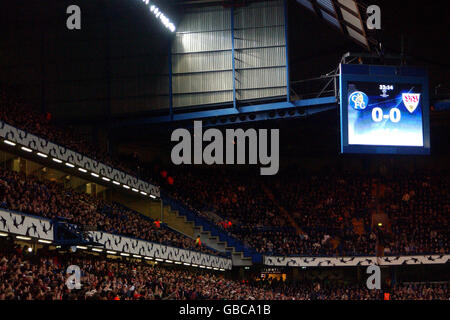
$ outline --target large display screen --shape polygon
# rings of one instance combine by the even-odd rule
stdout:
[[[428,97],[424,79],[420,77],[415,78],[396,76],[390,77],[374,76],[364,79],[363,75],[347,76],[347,81],[341,81],[341,122],[342,152],[359,153],[409,153],[413,154],[422,153],[429,153],[428,120]]]
[[[359,83],[349,83],[348,88],[348,144],[353,145],[407,146],[412,146],[423,147],[423,122],[421,102],[422,89],[421,85],[414,84],[391,84],[381,83],[361,82]]]

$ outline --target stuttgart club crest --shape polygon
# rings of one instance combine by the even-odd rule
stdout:
[[[407,110],[411,113],[412,113],[415,111],[419,104],[420,98],[420,94],[410,93],[403,93],[402,96],[403,102]]]

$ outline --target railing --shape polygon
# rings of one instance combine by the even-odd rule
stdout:
[[[262,254],[257,253],[255,249],[247,247],[243,243],[227,233],[228,232],[220,228],[206,219],[201,217],[190,209],[185,205],[174,199],[169,196],[162,191],[161,196],[162,201],[170,206],[172,210],[177,210],[180,215],[186,216],[187,220],[193,222],[199,226],[203,226],[204,230],[210,232],[212,236],[216,236],[222,241],[226,242],[229,247],[234,247],[237,252],[243,252],[245,257],[251,257],[254,263],[262,263]]]

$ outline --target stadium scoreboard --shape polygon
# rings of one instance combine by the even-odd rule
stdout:
[[[341,130],[341,153],[412,154],[430,154],[429,122],[429,102],[427,73],[424,69],[409,67],[340,64],[340,108]]]

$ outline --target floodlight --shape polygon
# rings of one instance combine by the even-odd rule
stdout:
[[[8,140],[4,140],[4,143],[9,145],[14,146],[17,144],[13,142]]]

